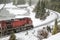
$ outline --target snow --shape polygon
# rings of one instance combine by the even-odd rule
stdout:
[[[53,25],[54,24],[54,21],[58,16],[56,15],[56,12],[54,12],[50,10],[50,16],[47,17],[46,20],[44,20],[43,21],[39,19],[35,18],[35,13],[31,12],[33,10],[33,7],[27,7],[27,8],[21,9],[21,8],[18,8],[20,6],[21,7],[19,4],[18,6],[12,5],[12,3],[8,3],[8,4],[7,3],[5,7],[7,11],[9,12],[9,15],[7,14],[7,18],[11,13],[12,15],[17,15],[14,18],[23,18],[23,17],[30,17],[32,19],[34,27],[38,26],[38,25],[43,25],[43,26],[41,26],[39,28],[35,28],[35,29],[28,31],[28,35],[25,35],[27,31],[14,34],[16,35],[17,38],[16,39],[20,40],[21,39],[21,40],[38,40],[38,38],[36,36],[37,35],[37,32],[39,29],[42,29],[42,27],[48,26],[47,25]],[[58,39],[59,40],[60,38],[59,38],[60,36],[59,35],[60,35],[60,33],[56,34],[56,35],[54,35],[48,38],[48,39],[44,39],[44,40],[51,40],[52,39],[52,40],[57,40]],[[30,13],[29,15],[26,16],[25,15],[21,16],[21,14],[24,14],[27,13],[27,10],[26,9],[31,10],[29,11]],[[0,40],[8,40],[9,39],[9,36],[3,37],[3,38],[0,38]],[[0,8],[2,7],[3,4],[1,4]],[[1,15],[5,13],[0,14]],[[57,14],[58,14],[58,13]],[[59,14],[60,15],[60,14]],[[4,15],[5,16],[5,15]],[[35,32],[34,31],[35,31]],[[34,33],[33,33],[34,32]]]
[[[59,37],[60,33],[59,33],[57,34],[56,34],[46,39],[42,39],[45,40],[60,40],[60,35]]]
[[[16,39],[21,40],[19,39],[24,40],[37,40],[37,38],[30,33],[29,35],[25,35],[24,31],[23,33],[18,33],[14,35],[16,35]],[[0,39],[1,40],[8,40],[10,36],[7,37],[1,38]]]
[[[28,12],[23,9],[6,9],[10,11],[8,12],[15,14],[15,15],[20,14],[26,14],[24,13]],[[17,10],[17,11],[16,12],[16,10]]]
[[[2,8],[4,4],[0,4],[0,10]]]
[[[6,4],[5,8],[17,8],[15,5],[14,6],[12,2],[7,4]]]
[[[22,15],[28,12],[27,11],[26,9],[22,9],[15,6],[16,5],[12,5],[13,3],[12,2],[7,4],[6,4],[3,10],[1,11],[0,16],[0,20],[7,20],[14,19],[16,15],[19,15],[19,17],[22,13]],[[0,10],[2,8],[4,4],[0,4]],[[22,4],[22,6],[23,6],[23,5]],[[16,10],[17,10],[17,11],[16,12]]]

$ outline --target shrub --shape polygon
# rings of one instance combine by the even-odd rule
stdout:
[[[16,36],[15,36],[14,32],[12,32],[10,37],[9,40],[16,40]]]
[[[57,18],[55,21],[55,26],[54,24],[52,35],[56,34],[57,32],[58,34],[58,27]]]
[[[42,30],[38,30],[38,34],[37,35],[40,40],[41,40],[48,37],[48,33],[47,28],[46,30],[44,26]]]
[[[55,27],[54,26],[52,33],[53,36],[55,34],[58,33],[58,29]]]

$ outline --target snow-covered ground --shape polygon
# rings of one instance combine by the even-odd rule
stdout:
[[[27,13],[27,10],[26,9],[18,9],[16,6],[12,5],[12,3],[6,4],[6,6],[5,7],[7,11],[9,11],[9,14],[17,15],[14,18],[30,17],[32,19],[34,27],[38,26],[38,25],[43,25],[38,28],[35,28],[35,29],[28,31],[28,35],[25,35],[26,34],[26,31],[24,32],[17,33],[15,34],[17,38],[16,39],[18,39],[18,40],[38,40],[38,38],[36,36],[37,35],[37,32],[39,29],[42,29],[42,27],[48,26],[47,25],[51,25],[54,24],[54,21],[57,17],[60,16],[60,14],[58,16],[56,15],[56,12],[54,12],[50,10],[50,16],[47,17],[46,20],[42,21],[42,20],[38,19],[35,18],[35,13],[32,12],[33,9],[32,8],[34,7],[27,7],[27,9],[31,10],[29,12],[31,13],[28,15],[27,16],[24,15],[22,16],[18,14],[24,14],[24,13]],[[9,39],[9,36],[8,37],[0,38],[0,40],[8,40]],[[55,39],[55,40],[59,39],[59,36],[58,35],[60,35],[60,34],[57,34],[57,39]],[[51,36],[51,40],[53,37]],[[50,40],[50,38],[48,38],[48,40]],[[47,24],[45,25],[45,24]],[[2,5],[1,5],[2,6]],[[13,9],[14,8],[14,9]],[[3,13],[2,13],[3,14]],[[58,14],[58,13],[57,13]],[[6,15],[7,16],[7,15]],[[54,36],[55,37],[55,36]],[[47,40],[47,39],[46,40]],[[54,39],[53,39],[54,40]]]
[[[57,34],[52,36],[46,39],[42,39],[45,40],[60,40],[60,33]]]

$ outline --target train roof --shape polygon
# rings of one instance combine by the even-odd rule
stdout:
[[[9,21],[17,19],[32,19],[28,17],[23,17],[25,18],[19,18],[9,19],[5,20],[7,19],[3,20],[0,20],[1,21]]]

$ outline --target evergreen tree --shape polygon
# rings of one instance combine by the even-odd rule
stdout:
[[[25,4],[26,3],[25,0],[18,0],[17,4],[19,5],[20,4]]]
[[[36,14],[35,17],[38,18],[43,19],[46,12],[45,9],[45,1],[43,0],[41,1],[39,0],[34,10],[32,11],[37,13]]]
[[[41,16],[42,16],[46,13],[45,8],[45,1],[42,1],[41,4],[41,8],[40,6],[41,10]]]
[[[15,5],[15,0],[13,0],[13,5]]]
[[[40,0],[39,0],[34,10],[32,11],[36,12],[36,13],[35,17],[38,18],[39,18],[40,12]]]
[[[31,0],[29,0],[29,6],[31,6]]]
[[[16,40],[16,37],[13,31],[12,30],[11,35],[9,40]]]
[[[0,4],[4,3],[3,2],[3,0],[0,0]]]
[[[40,12],[40,0],[39,0],[36,6],[35,5],[35,9],[32,11],[37,13],[36,14],[35,17],[38,18],[39,18]]]
[[[55,22],[52,34],[53,34],[53,35],[57,33],[58,31],[57,19],[56,18]]]
[[[40,0],[39,0],[36,6],[35,5],[35,10],[34,8],[33,12],[38,12],[36,11],[40,10]]]
[[[0,0],[0,4],[6,3],[10,3],[12,1],[10,0]]]
[[[13,0],[13,5],[16,5],[25,4],[25,0]]]

